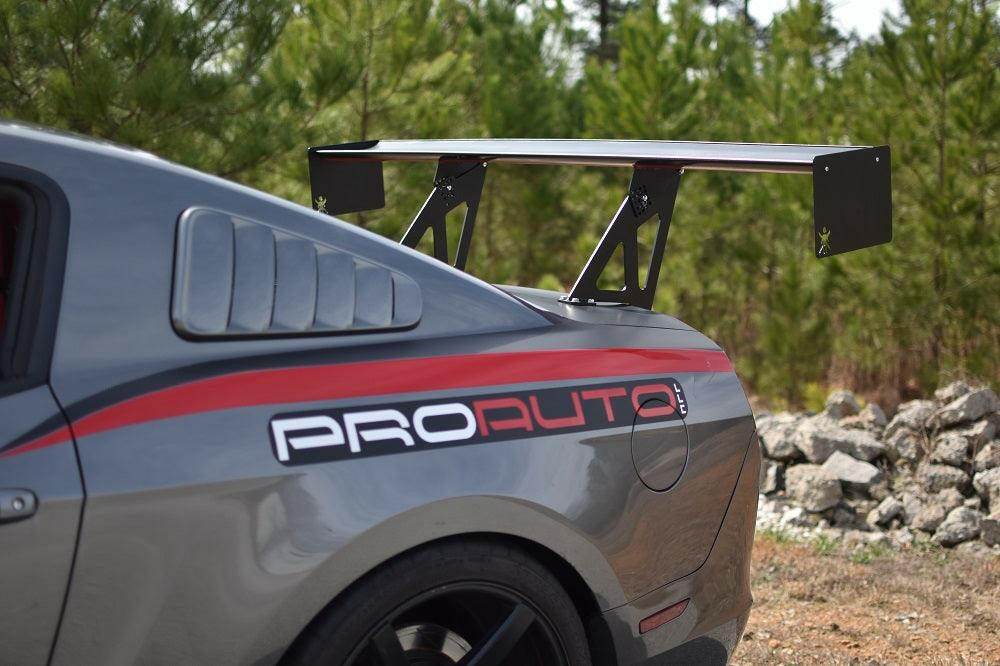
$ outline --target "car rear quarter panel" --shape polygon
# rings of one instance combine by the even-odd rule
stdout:
[[[749,441],[749,431],[739,422],[693,426],[694,449],[681,482],[668,493],[652,493],[637,479],[629,451],[629,427],[581,439],[576,434],[287,468],[276,462],[265,435],[274,406],[206,413],[113,430],[79,440],[90,492],[72,593],[57,656],[86,654],[103,663],[127,663],[144,657],[159,661],[247,662],[276,655],[335,594],[380,562],[419,544],[458,533],[485,532],[515,535],[542,544],[570,563],[591,586],[602,609],[615,607],[696,569],[709,553]],[[727,392],[725,380],[703,382],[688,377],[692,413],[699,398]],[[366,407],[393,404],[391,398],[346,401]]]

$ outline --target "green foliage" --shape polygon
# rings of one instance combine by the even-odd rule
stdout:
[[[820,534],[813,542],[813,546],[815,554],[822,556],[829,556],[836,552],[838,544],[838,541],[825,534]]]
[[[808,410],[817,413],[823,411],[827,397],[830,391],[830,386],[816,382],[803,382],[800,386],[800,392],[802,405]]]
[[[472,134],[480,131],[475,123],[448,124],[451,118],[461,118],[462,99],[468,91],[471,59],[458,45],[468,14],[464,5],[426,0],[326,0],[305,2],[293,18],[274,51],[275,63],[280,65],[281,80],[308,100],[315,113],[288,122],[299,134],[297,142],[254,177],[257,185],[293,200],[308,202],[308,171],[303,149],[309,145],[361,140],[386,136],[440,136]],[[421,171],[392,169],[387,176],[387,209],[351,217],[354,222],[386,235],[398,236],[404,227],[406,214],[420,206],[420,190],[431,176]],[[312,104],[324,95],[333,97],[323,104]]]
[[[587,70],[586,114],[587,134],[591,136],[644,139],[689,135],[696,128],[700,114],[702,82],[689,75],[699,64],[700,49],[705,39],[705,26],[701,16],[704,5],[696,0],[678,0],[669,6],[669,17],[663,17],[657,4],[648,3],[627,14],[621,23],[619,61],[615,63],[592,61]]]
[[[656,304],[716,338],[730,353],[752,390],[786,406],[818,405],[828,384],[880,392],[891,401],[960,375],[1000,382],[1000,230],[997,223],[1000,159],[1000,33],[996,0],[902,0],[902,12],[866,42],[839,32],[830,18],[830,0],[797,0],[760,28],[734,4],[697,0],[323,0],[182,0],[0,0],[0,114],[127,143],[307,203],[306,145],[382,137],[534,136],[891,144],[893,152],[894,243],[817,262],[811,257],[811,191],[807,177],[687,173],[680,191]],[[488,281],[563,289],[571,285],[622,197],[629,175],[622,170],[490,166],[468,269]],[[381,234],[398,238],[427,194],[434,167],[424,164],[387,167],[387,208],[348,218]],[[621,267],[611,266],[605,278],[621,283]]]
[[[945,548],[935,542],[927,535],[922,535],[913,542],[913,550],[920,555],[927,558],[936,564],[941,565],[945,564],[953,555],[954,551]]]
[[[278,81],[269,75],[267,62],[290,15],[287,3],[276,0],[231,1],[195,0],[183,4],[169,0],[79,0],[47,3],[0,0],[0,111],[5,115],[115,140],[164,154],[187,164],[235,177],[296,139],[281,110],[290,104]]]
[[[889,376],[911,375],[925,387],[952,373],[966,373],[997,381],[1000,352],[1000,239],[996,220],[1000,147],[1000,75],[997,64],[1000,53],[996,4],[955,0],[905,0],[901,19],[884,25],[880,37],[866,48],[855,50],[845,65],[845,82],[852,88],[878,91],[876,95],[855,95],[845,123],[857,140],[890,142],[893,146],[895,227],[894,242],[879,258],[861,254],[852,262],[860,269],[846,279],[862,290],[864,308],[855,319],[846,320],[835,351],[845,357],[849,349],[859,352],[853,361],[863,371],[873,371],[886,357],[896,359]]]
[[[884,557],[892,553],[892,548],[885,544],[875,543],[861,545],[851,552],[848,558],[850,562],[857,564],[868,564],[876,559]]]
[[[794,543],[797,541],[795,537],[783,528],[766,528],[757,532],[758,536],[766,540],[779,544],[787,544]]]

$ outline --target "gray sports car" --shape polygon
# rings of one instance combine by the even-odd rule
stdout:
[[[757,498],[759,455],[752,412],[728,357],[714,342],[676,318],[650,311],[681,173],[686,169],[806,173],[814,177],[816,254],[819,258],[888,241],[891,237],[888,148],[578,140],[375,141],[310,149],[313,210],[128,149],[39,128],[0,123],[0,661],[4,664],[545,664],[726,663],[740,636],[752,604],[748,572]],[[621,205],[569,294],[487,284],[463,272],[486,170],[503,162],[597,165],[632,169]],[[386,160],[431,160],[439,165],[427,199],[400,245],[329,216],[384,206],[383,165]],[[640,284],[638,226],[654,223],[657,237]],[[602,289],[598,279],[620,245],[625,285]],[[460,205],[468,206],[457,248],[448,248],[445,214]],[[411,250],[430,229],[434,258]]]

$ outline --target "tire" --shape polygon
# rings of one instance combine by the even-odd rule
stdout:
[[[411,551],[369,573],[343,593],[308,626],[286,656],[285,663],[297,666],[401,666],[415,663],[424,666],[499,666],[505,664],[521,666],[587,666],[590,662],[586,633],[572,600],[550,572],[521,548],[486,538],[440,542]]]

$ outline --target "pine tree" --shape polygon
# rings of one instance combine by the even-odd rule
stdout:
[[[583,0],[580,5],[591,21],[596,24],[597,34],[596,41],[590,40],[586,47],[586,54],[594,56],[601,61],[616,62],[618,58],[619,43],[616,36],[617,27],[625,13],[639,4],[635,1],[623,0]]]
[[[669,15],[662,17],[657,3],[649,2],[625,15],[618,30],[621,46],[618,65],[591,60],[587,67],[585,103],[587,132],[591,135],[625,138],[668,139],[692,135],[700,117],[702,81],[690,74],[699,69],[700,44],[705,34],[705,26],[702,16],[704,5],[698,0],[678,0],[669,5]]]
[[[902,16],[885,23],[877,40],[852,54],[847,70],[852,91],[848,127],[854,140],[893,145],[894,242],[859,265],[859,269],[877,277],[877,291],[871,295],[870,327],[852,326],[842,346],[857,350],[889,348],[893,363],[878,369],[879,358],[861,357],[868,369],[906,388],[930,388],[952,373],[996,378],[1000,346],[1000,233],[997,221],[997,175],[1000,164],[1000,79],[997,66],[1000,49],[1000,31],[995,4],[963,0],[904,0]]]
[[[580,133],[580,114],[575,111],[577,92],[570,83],[567,71],[567,17],[556,7],[554,11],[541,2],[521,4],[522,12],[510,3],[488,0],[473,11],[465,46],[478,53],[467,104],[487,137],[574,137]],[[554,167],[511,167],[499,164],[489,167],[480,212],[483,220],[471,263],[489,277],[532,286],[548,274],[564,284],[574,279],[571,259],[576,228],[566,213],[565,203],[574,189],[577,174]]]
[[[280,87],[265,72],[269,57],[291,13],[290,5],[280,0],[193,0],[183,3],[168,1],[83,0],[47,3],[0,0],[0,114],[114,140],[149,150],[188,164],[238,178],[294,138],[287,118],[281,111],[288,104]]]
[[[457,38],[465,26],[466,8],[458,3],[427,0],[310,0],[290,26],[289,39],[283,39],[277,50],[279,59],[288,63],[285,69],[290,80],[296,81],[296,68],[305,73],[298,78],[298,87],[308,89],[312,76],[309,59],[328,50],[333,61],[350,63],[340,69],[346,76],[334,76],[329,86],[346,79],[349,83],[338,97],[322,106],[308,136],[300,131],[299,145],[285,157],[283,173],[297,176],[289,183],[286,176],[268,182],[268,187],[296,201],[308,202],[306,165],[302,149],[311,143],[336,143],[385,138],[428,138],[479,133],[464,121],[461,101],[469,84],[471,55],[458,53]],[[391,164],[387,169],[387,208],[347,217],[388,237],[399,237],[428,190],[434,170],[398,168]]]

